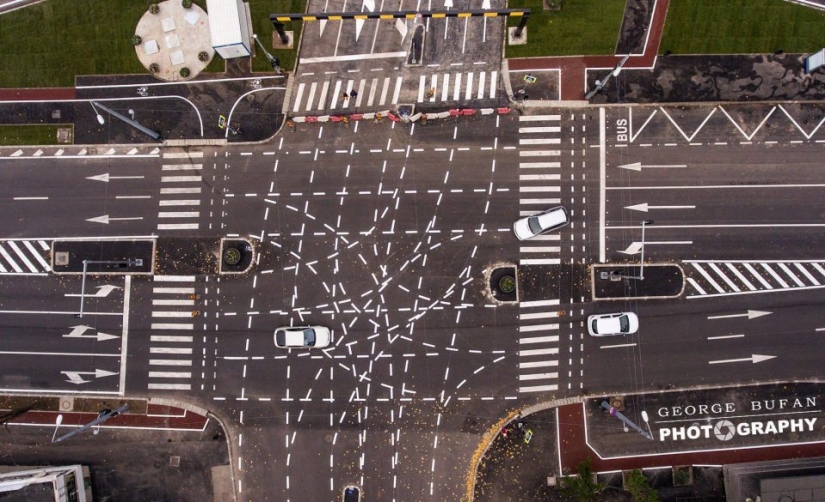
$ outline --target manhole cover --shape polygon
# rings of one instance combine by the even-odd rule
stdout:
[[[172,467],[176,467],[176,468],[180,466],[180,456],[171,456],[170,459],[169,465]]]
[[[60,251],[55,253],[55,265],[60,266],[67,266],[69,263],[69,252],[65,251]]]

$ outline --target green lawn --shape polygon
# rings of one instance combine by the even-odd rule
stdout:
[[[744,53],[771,53],[780,49],[786,52],[807,53],[815,51],[825,46],[825,12],[779,0],[671,0],[669,8],[660,52],[670,51],[674,54],[721,54]]]
[[[522,46],[507,45],[505,53],[507,58],[558,55],[605,55],[614,53],[625,7],[625,0],[564,0],[561,11],[543,11],[542,0],[510,0],[508,8],[531,8],[531,14],[527,23],[528,43]],[[519,18],[510,18],[508,26],[517,26]]]
[[[71,124],[62,126],[52,125],[4,125],[0,126],[0,145],[49,145],[58,144],[57,139],[57,129],[60,127],[71,127]]]
[[[139,62],[130,39],[140,18],[146,11],[151,2],[136,0],[50,0],[0,16],[0,87],[31,87],[74,86],[74,75],[147,73]],[[273,27],[269,21],[269,13],[296,11],[304,12],[304,2],[300,0],[252,0],[251,7],[254,29],[269,50]],[[296,51],[275,51],[285,69],[293,69]],[[257,57],[253,69],[261,71],[272,71],[265,57]],[[223,71],[223,61],[218,55],[206,69],[210,72]],[[286,28],[300,31],[300,23],[294,23]],[[195,0],[197,4],[205,8],[205,0]]]

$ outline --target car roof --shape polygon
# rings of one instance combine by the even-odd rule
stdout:
[[[567,214],[563,207],[559,206],[560,207],[553,208],[544,213],[537,215],[542,228],[550,228],[567,222]]]

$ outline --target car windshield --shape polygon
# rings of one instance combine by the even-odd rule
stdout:
[[[619,318],[620,326],[620,332],[625,333],[629,332],[629,320],[627,315],[623,315]]]
[[[285,331],[283,330],[278,330],[275,335],[276,337],[276,344],[280,346],[284,346],[285,344]]]
[[[542,233],[543,229],[540,224],[538,216],[532,216],[528,218],[528,225],[530,230],[533,234],[537,234]]]
[[[597,334],[599,333],[598,328],[598,319],[593,319],[592,324],[592,332]]]
[[[316,341],[315,333],[313,329],[309,328],[303,330],[304,340],[304,344],[307,346],[314,346]]]

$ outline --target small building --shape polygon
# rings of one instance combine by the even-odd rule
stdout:
[[[70,465],[57,467],[0,467],[0,501],[5,502],[93,502],[88,468],[80,465]]]
[[[241,0],[206,0],[212,46],[219,55],[225,59],[251,56],[251,32],[247,5]]]

